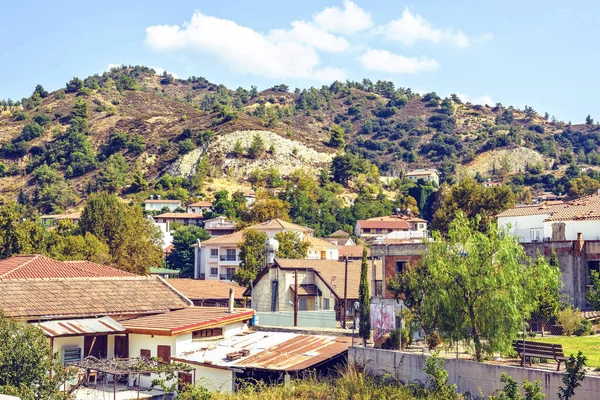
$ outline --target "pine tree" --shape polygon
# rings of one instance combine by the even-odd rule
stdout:
[[[367,252],[366,247],[363,250],[361,269],[361,273],[359,289],[359,300],[360,304],[359,315],[359,336],[363,338],[363,343],[366,348],[367,341],[371,335],[370,306],[370,297],[368,281],[368,269]]]
[[[334,125],[331,129],[331,134],[329,142],[329,146],[336,148],[341,148],[345,146],[344,133],[345,133],[343,128],[338,125]]]

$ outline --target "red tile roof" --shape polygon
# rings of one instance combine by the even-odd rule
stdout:
[[[132,274],[118,269],[88,261],[59,261],[40,255],[19,255],[0,261],[0,280],[47,278],[66,278],[89,277],[104,277],[135,276]]]
[[[409,230],[410,228],[409,224],[403,220],[394,221],[384,220],[360,220],[356,222],[360,225],[360,229],[388,229],[405,230]]]
[[[165,312],[171,310],[184,308],[192,305],[191,301],[156,277],[136,277],[129,277],[27,279],[17,279],[0,281],[0,309],[9,317],[30,320],[66,318],[79,318],[91,316],[118,315],[134,315]]]
[[[154,218],[180,219],[202,219],[204,218],[203,214],[192,213],[178,212],[168,212],[158,215],[154,216]]]
[[[169,336],[212,327],[217,327],[240,321],[251,319],[254,314],[254,310],[244,309],[235,309],[233,314],[228,312],[228,308],[216,307],[189,307],[187,308],[156,315],[147,316],[126,320],[120,322],[127,330],[130,333],[145,333],[152,332],[153,334]]]

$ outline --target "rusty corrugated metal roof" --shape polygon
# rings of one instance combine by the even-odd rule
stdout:
[[[125,332],[125,328],[111,317],[105,316],[101,318],[74,319],[46,321],[34,324],[42,329],[47,337],[52,337],[71,336],[78,335],[100,333],[120,333]]]
[[[209,366],[280,371],[298,371],[315,366],[340,355],[347,351],[351,344],[351,338],[319,335],[307,335],[288,332],[269,332],[261,331],[233,337],[215,342],[210,342],[203,348],[193,352],[184,353],[173,358],[177,361]],[[247,349],[247,355],[233,360],[227,360],[227,354],[235,353]]]

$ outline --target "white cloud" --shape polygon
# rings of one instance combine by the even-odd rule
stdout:
[[[464,48],[469,47],[471,41],[463,31],[452,28],[441,29],[434,28],[432,24],[420,15],[411,13],[407,7],[400,18],[389,22],[383,29],[384,34],[386,39],[403,42],[406,45],[411,45],[420,40],[428,41],[437,44],[443,42],[449,42],[459,47]]]
[[[292,30],[276,29],[269,31],[268,39],[276,43],[294,42],[309,45],[319,50],[333,52],[340,52],[344,51],[349,47],[349,43],[343,38],[332,34],[310,23],[303,21],[295,21],[291,23]]]
[[[344,0],[344,10],[337,7],[332,7],[326,8],[313,16],[315,23],[330,32],[345,34],[349,34],[359,32],[369,28],[373,25],[370,13],[365,11],[350,0]]]
[[[487,105],[493,106],[495,103],[492,98],[488,94],[477,97],[471,99],[467,94],[460,93],[456,93],[460,100],[466,103],[467,102],[474,104]]]
[[[425,71],[436,71],[439,67],[439,63],[435,60],[424,57],[407,57],[399,54],[395,54],[383,49],[372,49],[359,56],[358,59],[364,68],[371,70],[390,73],[401,74],[413,74]]]
[[[214,57],[235,71],[276,79],[289,78],[301,78],[317,80],[342,80],[346,77],[342,69],[321,66],[315,43],[315,31],[307,23],[299,22],[288,32],[271,31],[271,35],[263,35],[250,28],[239,25],[233,21],[205,15],[196,11],[189,22],[185,22],[182,26],[157,25],[146,28],[146,42],[149,47],[158,51],[174,51],[189,50]],[[338,49],[347,45],[332,35],[318,48]]]

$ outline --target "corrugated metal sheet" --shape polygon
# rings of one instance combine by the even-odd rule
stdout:
[[[188,361],[193,364],[202,364],[226,367],[281,371],[297,371],[312,367],[325,361],[338,356],[347,351],[351,344],[351,338],[319,335],[307,335],[285,332],[267,332],[261,331],[242,336],[237,336],[216,342],[206,344],[204,348],[193,352],[184,353],[175,357],[177,361],[184,362]],[[248,355],[231,361],[227,360],[227,354],[238,352],[244,349],[249,351]]]
[[[79,335],[87,334],[120,333],[125,332],[126,328],[110,317],[104,316],[104,317],[95,319],[91,318],[83,319],[55,320],[51,321],[46,321],[34,324],[41,328],[48,337],[55,337]]]

